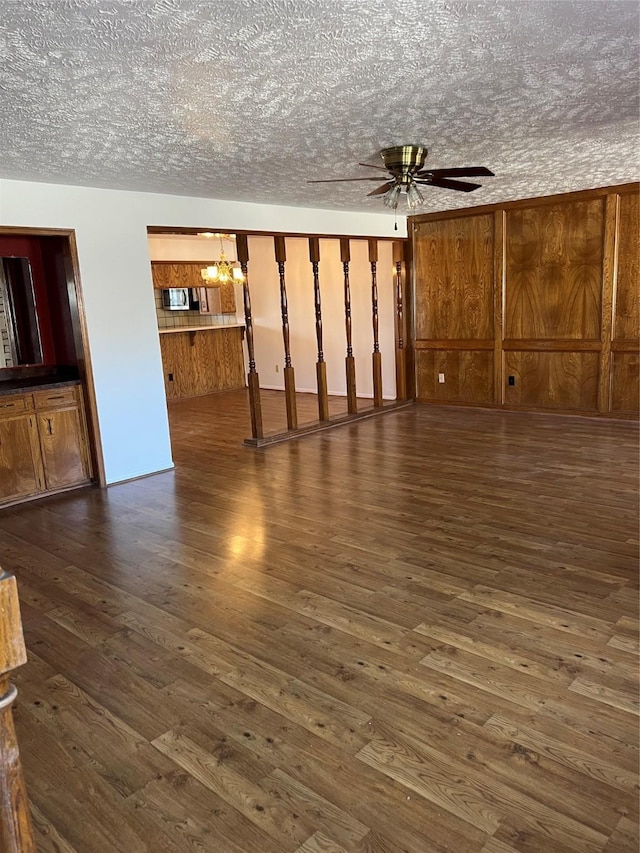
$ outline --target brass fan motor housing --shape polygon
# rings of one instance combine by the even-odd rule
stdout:
[[[415,145],[406,145],[387,148],[381,150],[380,154],[385,166],[394,176],[398,178],[400,183],[409,183],[408,179],[423,167],[427,157],[428,151],[426,147]]]

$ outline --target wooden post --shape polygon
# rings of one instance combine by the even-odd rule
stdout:
[[[252,434],[253,438],[264,438],[261,407],[259,376],[256,369],[252,314],[248,274],[248,264],[249,256],[247,235],[239,234],[236,238],[237,253],[244,279],[243,284],[243,296],[246,334],[249,363],[249,369],[247,377],[248,385]]]
[[[404,244],[396,241],[393,245],[393,260],[395,268],[396,301],[396,400],[407,400],[406,364],[406,355],[404,345],[404,319],[402,266],[404,258]]]
[[[369,259],[371,268],[372,292],[373,347],[372,363],[373,371],[373,379],[374,407],[381,407],[383,402],[382,393],[382,363],[381,354],[379,350],[379,328],[378,305],[377,276],[377,269],[378,251],[377,240],[373,239],[369,239],[368,243],[369,249]]]
[[[316,366],[319,421],[329,420],[328,392],[327,386],[326,365],[324,360],[322,334],[321,300],[319,280],[319,262],[320,258],[319,237],[309,237],[309,254],[313,272],[314,290],[315,321],[318,353]]]
[[[0,850],[4,853],[37,853],[33,837],[29,807],[19,754],[11,707],[18,691],[9,682],[8,674],[26,662],[26,651],[22,631],[16,582],[16,578],[0,570]]]
[[[350,252],[350,242],[348,238],[340,238],[341,259],[344,273],[344,293],[345,315],[346,339],[347,345],[345,363],[348,410],[349,414],[357,414],[356,374],[355,369],[355,359],[353,355],[352,340],[351,300],[349,274]]]
[[[284,350],[284,375],[287,421],[288,430],[296,429],[298,425],[297,416],[295,381],[295,375],[291,360],[288,309],[285,274],[286,253],[285,236],[274,236],[274,245],[279,274],[282,327]]]

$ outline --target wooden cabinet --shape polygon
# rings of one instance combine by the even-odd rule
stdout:
[[[245,374],[242,341],[242,327],[223,327],[218,328],[204,327],[200,330],[164,332],[160,336],[160,341],[165,380],[166,395],[169,400],[203,395],[223,390],[245,388]]]
[[[0,397],[0,502],[7,502],[38,493],[43,489],[44,484],[36,420],[30,395],[16,395],[8,397]]]
[[[199,298],[200,314],[222,314],[221,306],[220,288],[216,288],[200,287],[198,292]]]
[[[201,288],[203,281],[200,271],[203,266],[202,264],[182,263],[152,262],[152,275],[154,288],[166,289],[171,288],[182,288],[186,287],[195,288]]]
[[[201,309],[201,313],[232,314],[236,313],[236,304],[234,282],[227,282],[215,287],[203,287],[203,280],[201,274],[201,270],[206,264],[202,262],[171,263],[167,262],[151,262],[154,289],[182,288],[187,287],[192,288],[199,294],[200,302],[205,304],[205,310]]]
[[[86,426],[79,385],[0,397],[0,504],[14,502],[46,492],[53,492],[88,483],[91,475]]]

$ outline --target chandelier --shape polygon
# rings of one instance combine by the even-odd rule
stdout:
[[[238,263],[234,261],[230,261],[226,258],[223,245],[223,234],[218,234],[220,241],[220,256],[216,263],[205,268],[201,269],[201,276],[206,284],[220,285],[226,283],[234,281],[240,282],[244,280],[242,271]]]

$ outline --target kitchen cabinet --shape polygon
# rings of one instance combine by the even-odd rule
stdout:
[[[0,398],[0,503],[14,500],[37,493],[42,490],[44,482],[36,420],[31,399],[27,400],[23,394]]]
[[[198,292],[199,298],[200,314],[211,314],[218,315],[222,313],[221,307],[220,288],[200,287]]]
[[[233,282],[226,282],[215,287],[203,287],[203,281],[200,270],[206,266],[205,262],[187,263],[151,262],[153,285],[155,289],[183,288],[187,287],[192,288],[199,294],[200,302],[204,302],[206,308],[200,313],[215,314],[236,314],[235,286]]]
[[[79,384],[62,388],[46,389],[6,396],[0,394],[0,504],[10,503],[48,492],[55,492],[90,482],[91,472],[86,425]]]
[[[203,281],[200,271],[204,264],[180,263],[152,262],[151,266],[152,270],[153,286],[157,289],[182,288],[186,287],[195,288],[201,288]]]
[[[242,343],[244,329],[240,326],[203,327],[185,330],[169,329],[160,332],[160,341],[165,381],[166,396],[168,400],[204,395],[218,391],[245,388],[245,373]]]

